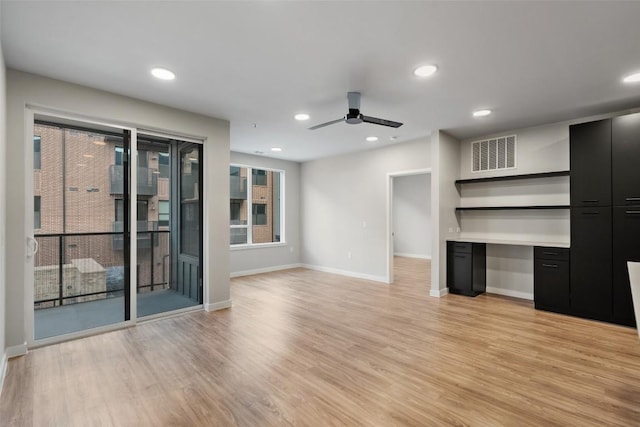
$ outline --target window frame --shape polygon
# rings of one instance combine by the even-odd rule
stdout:
[[[264,247],[284,246],[287,245],[285,227],[286,221],[285,206],[286,170],[261,166],[254,166],[245,164],[233,163],[229,163],[229,175],[231,172],[231,168],[235,167],[247,170],[247,201],[246,205],[247,225],[233,225],[229,224],[230,229],[247,229],[247,243],[233,244],[229,244],[231,250],[237,250]],[[253,199],[252,195],[253,179],[254,175],[252,170],[263,170],[280,174],[280,199],[279,208],[280,230],[280,240],[276,242],[257,243],[253,243]],[[231,198],[229,198],[229,210]],[[260,186],[262,184],[254,184]]]

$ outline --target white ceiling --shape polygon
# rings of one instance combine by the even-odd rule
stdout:
[[[640,2],[551,2],[291,1],[110,2],[2,1],[2,40],[6,66],[220,118],[231,121],[231,150],[251,153],[263,150],[267,156],[300,161],[388,144],[392,135],[402,142],[429,135],[434,129],[443,129],[462,139],[517,128],[640,106],[640,85],[623,85],[620,78],[633,71],[640,71]],[[346,92],[362,91],[362,113],[405,123],[399,130],[366,124],[352,126],[342,123],[310,132],[307,127],[343,116],[347,111]],[[148,73],[152,66],[166,66],[178,75],[173,82],[156,81]],[[421,80],[411,74],[415,66],[434,62],[440,69],[432,78]],[[483,107],[495,110],[493,115],[480,119],[471,117],[472,110]],[[295,122],[293,114],[306,111],[312,118],[307,122]],[[377,144],[364,141],[369,134],[381,137]],[[273,146],[283,147],[282,153],[270,153]]]

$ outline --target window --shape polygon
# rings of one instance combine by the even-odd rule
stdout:
[[[159,201],[158,204],[158,225],[161,226],[169,226],[170,212],[170,208],[169,201],[164,200],[166,201]]]
[[[258,169],[253,169],[252,172],[253,181],[253,185],[267,186],[267,172],[266,170]]]
[[[148,202],[145,200],[137,200],[137,221],[147,221],[148,217]],[[123,199],[115,199],[115,221],[117,222],[124,221],[124,206]]]
[[[33,139],[34,145],[34,157],[33,168],[36,169],[41,169],[41,136],[34,135]]]
[[[159,168],[159,176],[162,178],[169,178],[170,176],[170,157],[168,152],[164,153],[163,152],[159,152],[158,162]]]
[[[275,170],[261,169],[255,169],[250,167],[230,166],[230,225],[231,245],[246,244],[259,244],[279,242],[283,240],[282,229],[283,220],[282,215],[283,210],[282,195],[284,179],[284,172]],[[251,177],[251,186],[247,185],[247,177]]]
[[[34,196],[34,229],[40,229],[41,227],[41,196]]]
[[[253,224],[254,226],[259,225],[267,225],[266,204],[253,204]]]
[[[123,156],[124,152],[123,147],[115,147],[115,165],[123,166]]]

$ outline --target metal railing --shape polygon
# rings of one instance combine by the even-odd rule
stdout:
[[[123,296],[125,290],[124,283],[124,265],[123,252],[111,248],[110,242],[118,235],[124,243],[124,233],[106,232],[87,233],[41,234],[35,236],[40,248],[35,257],[34,288],[34,302],[36,309],[53,307]],[[145,240],[151,243],[149,253],[139,257],[136,289],[138,293],[148,290],[171,288],[169,277],[169,230],[147,230],[138,232],[138,241]]]
[[[137,247],[140,249],[146,249],[157,246],[158,242],[153,240],[153,235],[146,233],[150,231],[158,231],[158,223],[155,221],[137,221]],[[112,230],[114,233],[112,240],[112,250],[124,250],[124,237],[123,230],[124,225],[122,221],[114,221],[112,224]]]

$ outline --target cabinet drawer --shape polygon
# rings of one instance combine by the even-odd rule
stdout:
[[[560,260],[564,260],[568,261],[570,256],[570,252],[568,248],[548,247],[534,247],[534,259]]]
[[[472,253],[472,244],[473,243],[467,242],[448,241],[449,245],[448,250],[453,252],[460,253]]]

